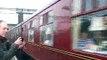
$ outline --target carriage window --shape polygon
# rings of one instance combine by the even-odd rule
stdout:
[[[99,7],[101,7],[105,5],[107,1],[105,0],[98,0],[99,2]]]
[[[20,37],[19,36],[18,28],[17,27],[16,34],[16,38]]]
[[[84,51],[94,53],[92,52],[102,54],[107,54],[107,14],[104,12],[107,12],[107,10],[103,11],[102,11],[92,14],[88,14],[90,15],[83,16],[72,18],[74,20],[71,20],[71,25],[72,29],[71,29],[73,38],[70,40],[73,40],[72,48],[75,49],[76,49]]]
[[[41,16],[40,19],[40,25],[43,25],[43,16]]]
[[[53,46],[53,25],[51,24],[49,25],[47,25],[40,27],[40,33],[41,39],[41,43],[45,45]]]
[[[107,4],[107,0],[92,0],[93,2],[93,7],[94,9],[100,7],[105,6]]]
[[[99,4],[98,0],[92,0],[93,9],[99,8],[98,7],[98,2]]]
[[[82,0],[73,0],[72,5],[72,14],[76,14],[81,12],[82,8]]]
[[[28,41],[30,42],[34,42],[34,24],[35,26],[34,21],[35,20],[31,21],[30,22],[30,26],[28,32]]]
[[[92,6],[91,1],[92,0],[85,0],[85,6],[86,10],[85,8],[86,12],[87,10],[91,10],[92,9],[91,4]]]
[[[48,13],[46,13],[43,15],[44,16],[40,18],[40,24],[42,25],[46,25],[48,22]]]
[[[51,12],[46,13],[42,16],[40,18],[40,25],[45,25],[54,21],[54,18],[53,11],[49,11]]]
[[[22,34],[23,36],[22,37],[26,40],[27,40],[26,36],[27,38],[26,29],[26,25],[23,26],[23,30]]]
[[[54,23],[54,16],[53,11],[49,11],[49,12],[43,15],[43,17],[41,17],[40,21],[41,19],[40,24],[41,24],[40,31],[40,39],[42,44],[50,46],[53,46],[53,33],[54,25],[53,27]]]
[[[49,19],[48,23],[50,23],[54,21],[54,16],[53,11],[50,11],[48,14],[48,21]]]

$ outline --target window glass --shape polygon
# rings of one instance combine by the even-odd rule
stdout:
[[[105,5],[107,1],[105,0],[98,0],[99,2],[99,7],[101,7]]]
[[[54,21],[54,16],[53,11],[50,11],[48,14],[48,21],[49,19],[48,23],[50,23]]]
[[[86,11],[89,10],[93,9],[92,8],[91,4],[92,6],[91,1],[92,0],[85,0],[86,2],[85,1],[86,6],[85,4]]]
[[[73,0],[72,5],[72,14],[76,14],[81,12],[82,8],[82,0]]]
[[[92,0],[93,2],[93,7],[94,9],[100,7],[105,6],[107,4],[107,0]]]
[[[27,29],[31,28],[30,27],[30,23],[27,23]]]
[[[53,46],[53,26],[54,25],[51,24],[47,25],[40,27],[40,33],[41,39],[41,43],[45,45]]]
[[[27,30],[28,32],[27,27],[27,23],[25,26],[24,24],[24,29],[23,34],[24,36],[22,37],[26,40],[28,40],[27,35],[28,37],[28,33]]]
[[[99,8],[98,7],[98,0],[92,0],[93,9]]]
[[[41,16],[40,19],[40,25],[43,25],[43,16]]]
[[[42,24],[40,28],[40,39],[42,44],[50,46],[53,46],[53,33],[55,26],[54,27],[55,24],[53,11],[50,11],[46,13],[42,16],[44,17],[41,17],[41,19],[40,23]]]
[[[72,34],[70,35],[74,37],[70,40],[73,40],[73,43],[72,48],[75,49],[76,49],[88,52],[103,54],[107,54],[107,14],[104,12],[107,12],[107,10],[102,11],[98,12],[95,13],[82,16],[78,17],[72,18],[74,20],[71,20],[71,24],[72,30],[71,28]]]
[[[28,41],[30,42],[34,42],[34,32],[35,28],[34,30],[35,23],[34,25],[34,20],[30,22],[30,26],[28,32]]]
[[[44,14],[44,15],[40,17],[40,25],[45,25],[54,21],[54,16],[53,11],[50,11]]]
[[[48,22],[48,13],[45,13],[43,16],[43,25],[46,25]]]
[[[19,35],[19,32],[17,27],[16,32],[16,36],[18,39]]]

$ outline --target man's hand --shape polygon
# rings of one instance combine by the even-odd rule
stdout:
[[[14,43],[18,45],[20,47],[18,48],[23,48],[25,45],[25,41],[22,41],[22,38],[20,36]]]

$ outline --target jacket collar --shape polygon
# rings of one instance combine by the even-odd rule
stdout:
[[[7,38],[5,37],[0,36],[0,42],[2,42],[2,43],[7,41]]]

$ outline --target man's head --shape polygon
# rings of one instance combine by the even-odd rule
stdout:
[[[81,35],[82,40],[83,39],[87,39],[88,37],[88,32],[82,32]]]
[[[1,21],[0,24],[0,36],[5,37],[5,35],[8,31],[9,27],[8,29],[8,25],[5,21]]]

